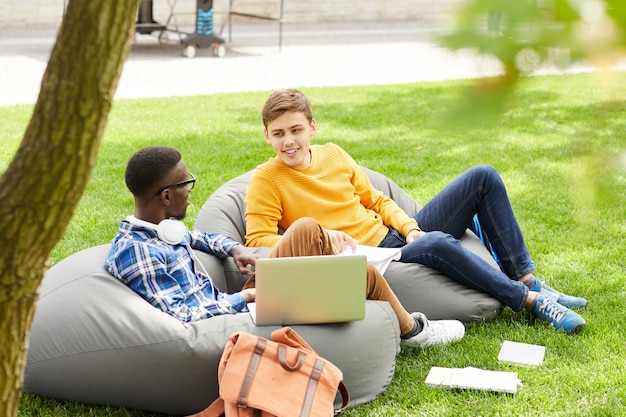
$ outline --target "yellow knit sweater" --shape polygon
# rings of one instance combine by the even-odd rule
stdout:
[[[350,156],[338,146],[331,143],[311,146],[311,165],[304,169],[295,169],[286,165],[276,157],[258,166],[251,177],[246,196],[246,245],[253,247],[265,246],[274,247],[280,239],[279,228],[285,230],[296,220],[302,217],[310,217],[316,220],[326,229],[341,230],[358,240],[360,244],[378,246],[389,230],[386,225],[390,225],[405,236],[411,229],[417,229],[417,223],[391,200],[379,191],[373,188],[367,176]]]

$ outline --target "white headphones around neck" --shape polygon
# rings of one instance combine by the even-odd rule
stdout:
[[[137,218],[134,216],[127,216],[126,220],[131,224],[148,228],[157,232],[159,239],[166,243],[173,245],[181,244],[187,232],[186,227],[182,221],[171,219],[164,219],[158,224],[151,223]]]

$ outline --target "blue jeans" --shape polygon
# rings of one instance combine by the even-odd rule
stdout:
[[[519,311],[524,307],[528,294],[528,287],[517,280],[523,276],[534,271],[534,265],[511,207],[505,187],[498,173],[492,166],[480,165],[471,168],[449,184],[421,209],[415,216],[420,228],[428,233],[408,244],[396,230],[390,228],[390,232],[379,246],[388,247],[402,247],[401,262],[418,263],[432,268],[441,272],[450,278],[466,286],[486,292],[514,310]],[[472,227],[474,216],[477,216],[480,226],[501,266],[501,271],[495,268],[482,258],[462,246],[459,239],[467,229]]]

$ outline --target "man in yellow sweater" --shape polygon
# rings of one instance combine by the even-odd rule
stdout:
[[[281,239],[279,229],[286,230],[299,218],[312,217],[326,229],[337,253],[358,243],[373,246],[402,248],[401,262],[419,263],[440,271],[452,279],[467,286],[485,291],[516,311],[526,309],[558,330],[568,333],[578,332],[585,324],[584,319],[570,308],[586,307],[587,300],[561,293],[549,287],[533,275],[535,268],[512,210],[504,184],[494,168],[484,165],[471,168],[442,190],[412,218],[381,192],[373,188],[367,176],[350,156],[334,143],[311,146],[310,142],[317,130],[309,99],[299,90],[276,91],[267,99],[262,113],[266,141],[273,147],[276,157],[257,167],[249,183],[246,198],[246,245],[274,247]],[[475,218],[478,222],[501,267],[498,271],[481,258],[463,247],[458,240]]]

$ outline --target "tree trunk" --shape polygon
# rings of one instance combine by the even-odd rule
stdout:
[[[39,287],[52,249],[62,236],[83,193],[95,162],[102,135],[125,60],[130,49],[138,0],[100,1],[70,0],[68,7],[42,81],[40,94],[22,143],[11,163],[0,180],[0,234],[3,244],[0,256],[0,416],[16,416],[22,386],[28,340]]]

